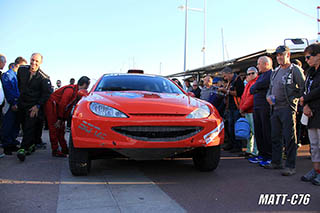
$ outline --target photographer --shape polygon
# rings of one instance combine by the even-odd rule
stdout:
[[[210,97],[209,98],[208,102],[209,102],[214,106],[215,106],[221,116],[225,115],[224,114],[225,107],[224,98],[225,97],[224,93],[217,91],[220,90],[218,89],[223,87],[222,83],[222,79],[218,77],[217,77],[213,79],[212,92]]]
[[[244,90],[244,85],[241,79],[237,74],[233,73],[231,67],[227,67],[222,70],[222,71],[224,79],[228,82],[226,88],[219,88],[218,91],[224,93],[225,95],[226,112],[226,116],[228,121],[228,133],[229,139],[230,139],[228,143],[224,148],[224,150],[230,150],[230,152],[234,153],[238,153],[242,151],[242,143],[240,140],[236,140],[235,138],[234,129],[235,122],[240,118],[239,108],[240,102],[240,98]]]

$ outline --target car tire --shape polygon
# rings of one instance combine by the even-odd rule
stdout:
[[[204,147],[196,148],[194,151],[193,158],[194,166],[199,170],[205,172],[212,171],[217,168],[218,165],[220,160],[220,146],[212,146],[210,147]]]
[[[90,172],[91,166],[91,160],[90,160],[88,151],[84,149],[74,148],[73,142],[71,134],[70,133],[69,142],[69,166],[71,173],[75,176],[86,176]]]

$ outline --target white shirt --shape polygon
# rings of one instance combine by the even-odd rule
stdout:
[[[0,80],[0,105],[3,103],[4,99],[4,93],[2,83]]]

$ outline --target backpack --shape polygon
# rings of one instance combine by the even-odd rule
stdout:
[[[235,136],[236,140],[246,140],[250,138],[251,132],[250,125],[247,119],[245,118],[240,118],[236,121],[235,126]]]

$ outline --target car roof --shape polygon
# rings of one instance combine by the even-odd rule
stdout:
[[[110,73],[108,74],[104,74],[103,77],[108,76],[141,76],[150,77],[154,77],[167,78],[159,75],[151,74],[145,74],[129,73]]]

